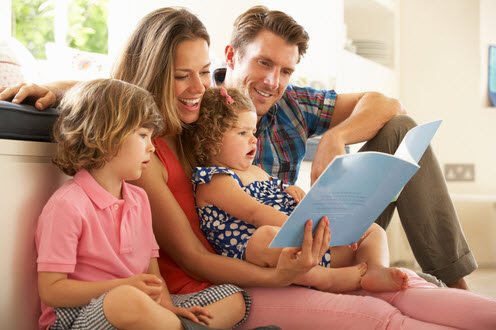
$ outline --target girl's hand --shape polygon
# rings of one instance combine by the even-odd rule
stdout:
[[[7,100],[12,99],[12,103],[18,104],[24,101],[28,102],[33,103],[38,110],[42,110],[48,107],[56,105],[56,95],[49,89],[45,87],[39,85],[33,84],[28,84],[22,83],[12,87],[0,87],[0,100]]]
[[[124,283],[133,286],[137,288],[149,296],[159,304],[162,296],[163,285],[162,280],[155,275],[151,274],[139,274],[128,278],[124,280]]]
[[[209,319],[212,319],[213,317],[208,310],[203,307],[199,306],[194,306],[189,308],[175,307],[175,306],[169,309],[177,315],[181,316],[190,320],[194,322],[203,324],[209,326]]]
[[[284,192],[288,193],[295,201],[298,204],[306,194],[301,188],[297,186],[291,185],[284,190]]]

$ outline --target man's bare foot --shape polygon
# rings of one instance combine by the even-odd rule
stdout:
[[[448,287],[453,288],[461,289],[465,290],[469,290],[468,286],[464,278],[462,278],[457,281],[452,283],[447,284]]]
[[[382,268],[375,268],[368,271],[363,277],[361,283],[362,288],[369,291],[381,292],[394,291],[398,291],[402,289],[406,289],[408,285],[408,275],[398,268],[390,268],[384,267]]]

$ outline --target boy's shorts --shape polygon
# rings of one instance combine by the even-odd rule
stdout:
[[[116,329],[106,318],[103,311],[103,301],[106,293],[96,299],[92,299],[88,305],[82,307],[66,308],[68,307],[54,309],[57,319],[55,323],[50,328],[50,330],[91,330],[95,329],[102,330],[112,330]],[[211,304],[238,292],[242,292],[245,302],[246,308],[245,317],[236,326],[242,323],[248,316],[251,304],[250,296],[243,290],[233,285],[225,284],[207,288],[199,292],[183,295],[171,295],[172,301],[175,306],[187,308],[197,305],[204,306]],[[191,326],[187,327],[190,322],[181,318],[181,322],[188,329],[198,329]]]
[[[57,319],[55,323],[50,328],[50,330],[86,330],[90,329],[109,330],[117,330],[106,318],[103,312],[103,300],[106,294],[106,293],[96,299],[92,299],[88,305],[82,307],[66,308],[68,307],[54,309]]]

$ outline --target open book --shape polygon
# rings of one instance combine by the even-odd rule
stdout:
[[[316,181],[308,193],[300,202],[271,243],[269,247],[301,247],[304,233],[304,225],[308,219],[313,219],[313,230],[315,230],[321,217],[327,216],[330,222],[331,238],[330,246],[348,245],[357,242],[388,205],[399,194],[403,187],[417,171],[420,167],[418,163],[438,128],[441,123],[441,120],[418,126],[410,130],[405,136],[394,155],[377,152],[362,152],[337,156]]]

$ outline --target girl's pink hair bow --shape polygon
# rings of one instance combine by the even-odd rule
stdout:
[[[227,91],[224,87],[220,87],[220,95],[224,96],[226,99],[226,103],[229,105],[234,102],[234,101],[230,95],[229,95]]]

